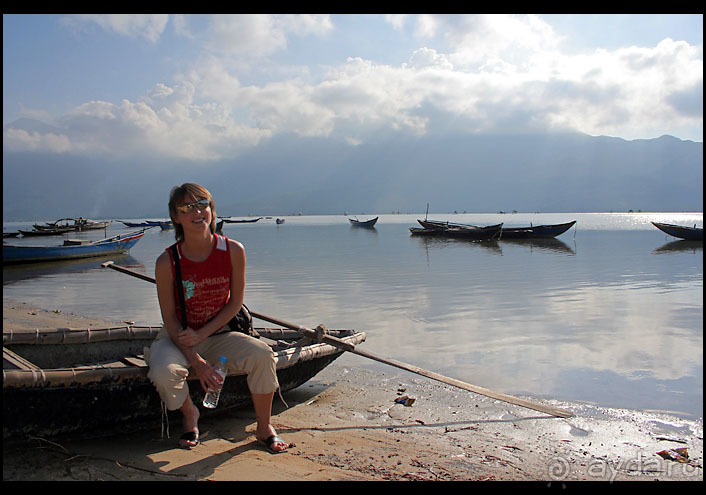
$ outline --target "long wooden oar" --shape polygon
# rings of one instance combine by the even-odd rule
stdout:
[[[343,350],[435,380],[462,389],[498,400],[555,416],[565,418],[575,416],[570,411],[534,402],[498,392],[482,387],[474,385],[405,363],[381,357],[368,352],[358,349],[353,345],[327,334],[285,321],[250,311],[251,315],[255,318],[298,331],[305,336],[320,340]],[[115,264],[112,260],[101,265],[153,283],[157,282],[154,278]]]

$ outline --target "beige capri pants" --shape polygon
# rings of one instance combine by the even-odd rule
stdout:
[[[276,372],[276,362],[271,347],[260,340],[237,331],[228,331],[212,335],[194,348],[197,353],[212,365],[216,365],[221,355],[228,358],[226,365],[230,373],[246,373],[249,390],[253,394],[265,394],[272,393],[279,388]],[[149,367],[148,376],[156,388],[168,410],[175,410],[182,406],[189,392],[187,381],[190,364],[178,347],[173,342],[167,331],[163,328],[149,349],[145,349],[145,359]]]

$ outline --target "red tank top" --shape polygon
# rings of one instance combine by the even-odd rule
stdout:
[[[215,234],[216,241],[212,250],[207,259],[202,262],[195,262],[183,257],[181,250],[181,243],[177,243],[180,260],[182,282],[185,299],[188,326],[196,331],[203,326],[218,313],[229,300],[232,265],[229,250],[228,238]],[[175,291],[175,299],[177,314],[181,316],[181,307],[178,295]],[[171,249],[167,248],[172,264],[172,272],[176,281],[175,269]]]

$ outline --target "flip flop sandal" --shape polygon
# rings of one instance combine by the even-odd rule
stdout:
[[[199,432],[190,431],[192,432],[187,432],[182,435],[179,440],[179,447],[189,450],[195,446],[199,445]],[[190,442],[195,445],[188,445],[184,442]]]
[[[286,442],[280,437],[277,435],[273,435],[264,440],[258,440],[264,444],[268,451],[274,454],[285,452],[291,445]],[[275,443],[282,443],[288,445],[284,449],[280,450],[276,450],[273,448]]]

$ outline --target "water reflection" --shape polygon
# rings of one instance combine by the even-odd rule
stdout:
[[[554,238],[548,239],[501,239],[500,243],[511,245],[523,246],[527,248],[532,252],[534,250],[542,250],[561,254],[574,255],[575,253],[574,249],[561,240]]]
[[[703,251],[703,241],[677,240],[666,243],[666,244],[654,250],[653,249],[653,254],[661,254],[673,252],[682,252],[680,251],[696,253],[698,251]]]

